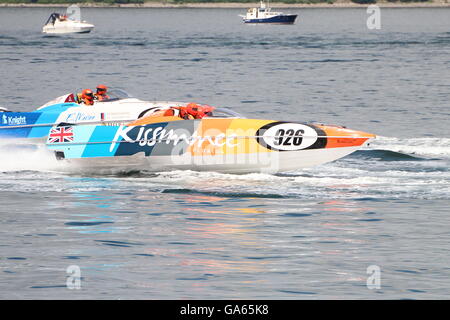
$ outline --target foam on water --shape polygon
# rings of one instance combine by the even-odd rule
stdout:
[[[369,196],[385,198],[414,197],[425,199],[450,199],[450,176],[449,163],[450,155],[449,138],[420,138],[404,139],[381,137],[363,149],[337,161],[319,166],[276,175],[257,173],[241,175],[212,172],[178,171],[151,173],[144,170],[137,173],[97,174],[91,178],[86,178],[83,172],[66,174],[67,167],[55,159],[54,154],[42,147],[16,147],[4,146],[0,147],[1,170],[6,189],[20,190],[87,191],[103,190],[105,181],[109,181],[108,187],[118,188],[131,187],[135,190],[150,190],[169,193],[202,193],[220,195],[230,197],[247,197],[264,196],[268,197],[321,198],[331,196],[335,198],[351,198]],[[62,178],[65,182],[65,188],[58,188],[58,183],[45,184],[45,180]],[[82,179],[84,184],[79,184],[77,179]]]
[[[8,143],[2,143],[0,146],[0,172],[34,171],[50,171],[60,165],[56,159],[53,152],[49,150],[44,146],[32,145],[16,145]]]

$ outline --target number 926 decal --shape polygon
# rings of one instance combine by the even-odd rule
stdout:
[[[256,134],[258,143],[267,148],[272,150],[283,151],[292,151],[310,148],[318,142],[320,138],[316,129],[310,126],[298,123],[278,122],[274,122],[261,127]],[[322,143],[319,144],[322,145],[317,147],[323,147]]]

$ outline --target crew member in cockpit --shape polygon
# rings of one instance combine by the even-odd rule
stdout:
[[[177,116],[185,120],[201,119],[206,116],[211,116],[212,114],[213,107],[209,106],[203,106],[193,103],[189,103],[185,106],[171,107],[171,108],[164,110],[158,112],[153,114],[154,115],[158,114],[158,116]]]
[[[75,101],[79,104],[92,105],[94,104],[94,95],[91,89],[84,89],[81,94],[77,94],[77,101]]]
[[[211,116],[213,108],[210,106],[204,106],[198,105],[194,103],[189,103],[185,107],[181,107],[179,116],[184,119],[186,120],[197,119],[201,119],[206,116]]]
[[[94,99],[100,101],[105,100],[110,98],[107,94],[107,86],[101,84],[96,87],[96,91],[97,90],[94,96]]]

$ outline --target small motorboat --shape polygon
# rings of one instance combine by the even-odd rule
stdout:
[[[56,34],[79,33],[87,33],[91,32],[95,25],[85,22],[87,21],[78,21],[69,19],[66,15],[61,14],[57,13],[52,13],[45,24],[43,28],[42,32],[48,34]]]
[[[240,15],[243,19],[244,23],[255,24],[265,23],[276,24],[294,24],[295,20],[296,20],[297,16],[296,14],[285,14],[281,12],[275,12],[270,10],[272,9],[261,0],[259,8],[252,8],[248,9],[246,15]]]

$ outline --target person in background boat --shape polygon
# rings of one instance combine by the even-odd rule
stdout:
[[[84,89],[81,94],[77,94],[77,101],[75,101],[79,104],[92,105],[94,104],[94,95],[91,89]]]
[[[94,96],[94,99],[100,101],[105,100],[110,98],[107,94],[107,86],[101,84],[96,87],[96,91],[97,90]]]
[[[54,25],[57,19],[58,21],[60,18],[60,14],[58,13],[52,13],[49,20],[51,20],[52,25]]]

